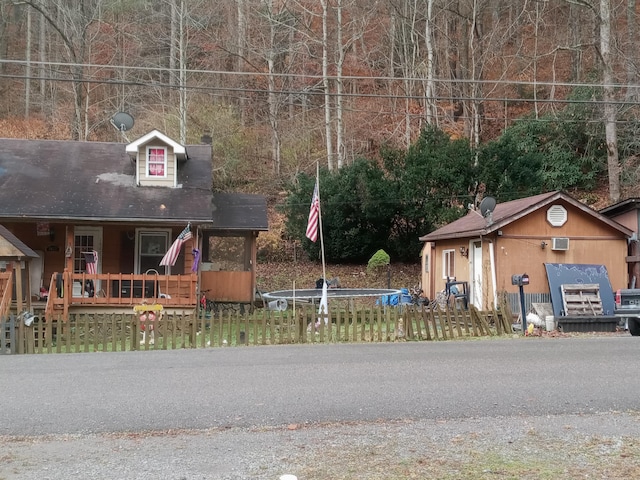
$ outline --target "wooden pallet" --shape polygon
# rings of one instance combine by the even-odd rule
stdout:
[[[564,312],[564,316],[584,316],[603,315],[603,309],[598,284],[562,284],[561,288]]]

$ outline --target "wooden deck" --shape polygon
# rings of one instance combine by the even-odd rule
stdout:
[[[134,306],[145,304],[162,305],[165,311],[178,313],[192,311],[197,307],[197,274],[177,275],[133,274],[104,274],[90,275],[65,272],[52,275],[49,292],[44,312],[45,318],[55,318],[62,317],[65,321],[70,314],[87,313],[119,313],[132,312]]]

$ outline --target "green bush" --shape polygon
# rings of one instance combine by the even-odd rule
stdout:
[[[367,266],[367,271],[371,272],[380,268],[386,266],[390,265],[390,258],[388,254],[384,250],[380,249],[369,259]]]

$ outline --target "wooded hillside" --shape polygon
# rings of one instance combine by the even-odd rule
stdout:
[[[542,3],[525,0],[373,0],[276,1],[272,0],[0,0],[0,137],[125,141],[157,128],[184,143],[197,143],[206,131],[213,137],[217,186],[274,195],[300,171],[313,171],[318,161],[334,170],[361,156],[373,158],[384,144],[405,149],[414,141],[425,124],[435,124],[455,138],[467,138],[474,147],[497,136],[525,114],[540,116],[563,108],[573,87],[592,83],[605,89],[603,98],[578,99],[602,106],[602,122],[615,127],[617,114],[638,108],[638,9],[636,0],[550,0]],[[636,157],[634,152],[609,151],[609,176],[619,176],[619,166]],[[121,133],[109,122],[121,110],[135,117],[134,129]]]

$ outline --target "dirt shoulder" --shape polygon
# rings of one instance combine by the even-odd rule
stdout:
[[[603,414],[532,417],[523,412],[521,417],[476,418],[443,421],[413,420],[386,422],[301,425],[249,429],[233,428],[192,431],[136,432],[115,434],[17,438],[0,436],[0,480],[14,480],[83,478],[172,479],[276,479],[285,474],[295,474],[299,480],[343,479],[375,480],[423,478],[456,479],[493,479],[498,478],[547,479],[603,478],[622,479],[640,478],[640,423],[637,415],[615,412]]]

